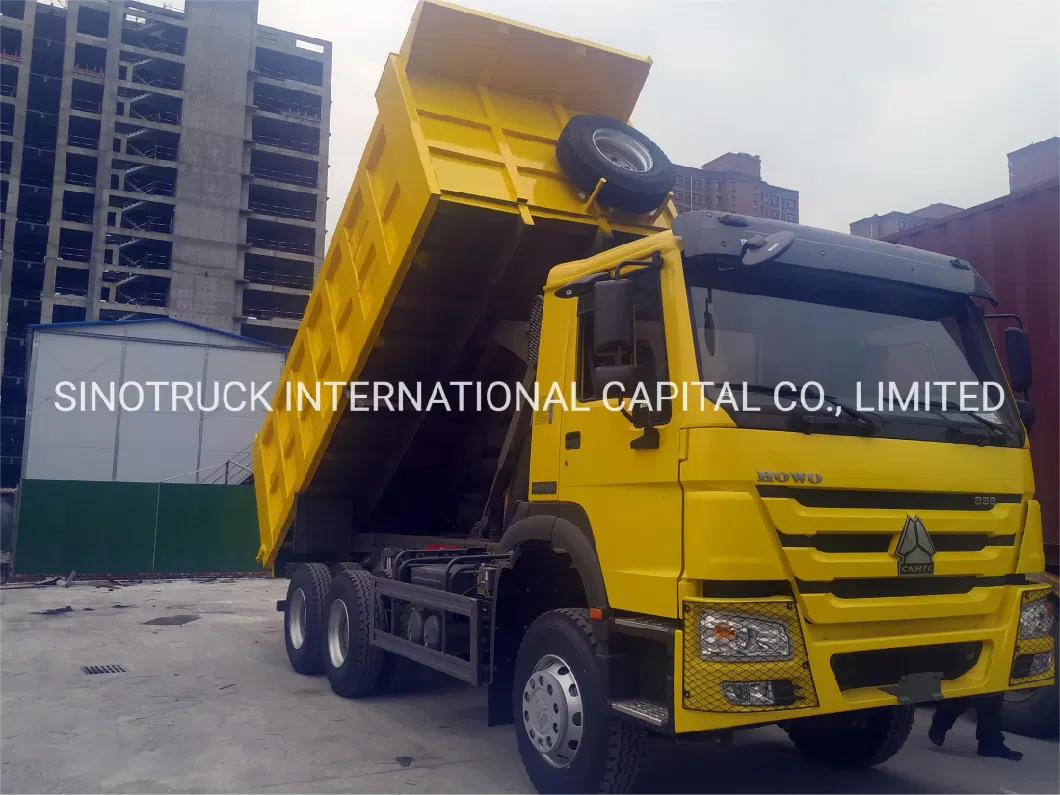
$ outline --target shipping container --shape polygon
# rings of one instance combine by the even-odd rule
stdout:
[[[1030,438],[1037,496],[1041,506],[1047,560],[1051,571],[1057,571],[1060,518],[1057,486],[1060,479],[1058,456],[1060,389],[1058,382],[1058,353],[1060,349],[1060,204],[1060,181],[1056,178],[971,208],[888,236],[884,240],[965,259],[983,276],[1000,302],[996,309],[987,307],[988,312],[1019,314],[1031,339],[1034,380],[1030,394],[1037,416]],[[1013,321],[995,320],[987,323],[1004,365],[1003,329]]]

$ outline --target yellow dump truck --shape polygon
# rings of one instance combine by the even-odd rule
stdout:
[[[540,791],[621,791],[632,785],[648,733],[728,735],[739,728],[779,722],[800,750],[823,763],[868,767],[896,754],[910,732],[914,703],[1049,684],[1055,673],[1047,590],[1028,578],[1043,569],[1042,537],[1024,423],[1031,406],[1012,397],[1029,386],[1025,335],[1008,333],[1009,379],[1002,372],[977,304],[994,298],[974,269],[961,259],[715,209],[676,215],[669,196],[676,171],[658,146],[627,124],[651,61],[477,12],[424,0],[398,53],[389,57],[376,95],[379,113],[253,455],[263,565],[291,581],[282,610],[289,661],[302,674],[326,673],[336,694],[352,698],[400,686],[422,665],[489,689],[489,722],[514,724],[527,774]],[[1002,405],[972,409],[931,389],[940,382],[994,384]],[[901,385],[904,406],[877,405],[875,383]],[[909,406],[912,387],[930,392],[928,401]]]

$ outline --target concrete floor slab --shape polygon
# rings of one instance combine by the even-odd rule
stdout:
[[[288,667],[276,600],[285,596],[286,582],[269,580],[149,582],[111,590],[84,583],[65,588],[7,588],[0,597],[0,694],[2,701],[0,792],[531,792],[519,760],[511,727],[485,727],[485,692],[442,680],[405,694],[352,701],[333,696],[325,678],[299,676]],[[693,742],[655,742],[642,786],[657,792],[1060,792],[1056,743],[1013,736],[1010,743],[1028,754],[1019,764],[975,757],[974,723],[960,721],[941,751],[926,741],[927,714],[922,714],[904,751],[872,772],[830,772],[803,760],[777,728],[744,732],[728,750]],[[86,675],[81,666],[121,665],[126,673]],[[70,610],[48,615],[39,613],[69,606]]]

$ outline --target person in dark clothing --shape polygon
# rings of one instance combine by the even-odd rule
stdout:
[[[976,736],[978,743],[978,755],[986,757],[997,757],[1018,762],[1024,754],[1006,747],[1004,740],[1001,712],[1004,697],[1002,693],[988,695],[948,699],[941,702],[936,707],[928,734],[930,740],[937,746],[943,746],[946,734],[960,716],[970,707],[975,707],[977,722]]]

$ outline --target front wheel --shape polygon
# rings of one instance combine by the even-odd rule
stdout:
[[[1007,731],[1031,737],[1055,737],[1060,729],[1060,703],[1057,684],[1049,686],[1011,691],[1006,691],[1002,712],[1003,728]]]
[[[540,793],[595,792],[628,792],[640,768],[647,730],[613,717],[596,671],[597,647],[585,609],[560,609],[541,615],[526,632],[517,655],[513,698],[518,748],[527,774]]]
[[[818,763],[832,767],[852,769],[864,769],[880,764],[898,753],[908,738],[913,725],[914,711],[913,706],[891,706],[793,720],[787,729],[790,739],[803,754]]]

